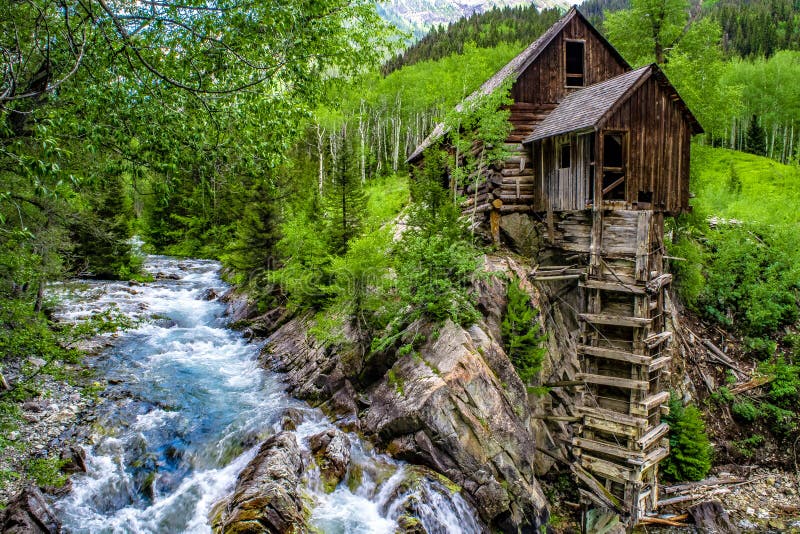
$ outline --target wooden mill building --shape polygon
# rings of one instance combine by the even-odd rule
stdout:
[[[664,215],[676,215],[688,209],[690,140],[703,129],[656,64],[634,70],[575,7],[489,80],[472,96],[487,94],[511,80],[510,122],[514,126],[506,142],[511,156],[501,165],[481,169],[478,184],[462,191],[471,207],[465,212],[480,219],[473,224],[484,224],[499,241],[502,217],[515,213],[527,214],[543,225],[551,258],[580,258],[569,265],[540,266],[533,278],[541,283],[571,281],[578,296],[576,356],[581,368],[568,388],[574,400],[571,446],[573,471],[584,487],[580,490],[585,504],[618,511],[631,525],[656,506],[658,463],[668,455],[667,426],[659,421],[669,397],[662,375],[670,360],[665,351],[672,335],[666,330],[665,291],[672,277],[663,271]],[[415,166],[424,165],[425,149],[441,141],[447,147],[447,132],[440,125],[408,159]]]

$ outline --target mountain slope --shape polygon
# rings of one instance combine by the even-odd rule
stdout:
[[[498,0],[390,0],[378,4],[378,11],[387,20],[402,30],[411,32],[415,38],[420,38],[433,27],[439,25],[446,25],[461,18],[486,12],[495,7],[499,8],[534,5],[540,9],[551,7],[567,8],[574,3],[580,3],[579,1],[563,0]]]

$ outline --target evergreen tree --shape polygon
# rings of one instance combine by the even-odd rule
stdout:
[[[521,288],[518,278],[509,283],[507,293],[508,303],[506,313],[501,326],[502,335],[508,355],[522,381],[527,384],[539,373],[546,351],[543,343],[547,336],[540,334],[540,325],[537,318],[539,311],[530,306],[530,296]]]
[[[72,233],[76,244],[73,253],[82,262],[74,267],[80,273],[106,279],[128,278],[138,270],[139,265],[132,253],[131,247],[128,241],[131,235],[129,222],[132,215],[124,180],[119,173],[112,172],[97,181],[89,212],[77,220]]]
[[[275,247],[280,238],[278,204],[275,198],[275,190],[265,178],[257,181],[247,194],[247,202],[241,218],[235,225],[236,239],[227,248],[224,258],[224,263],[242,274],[246,274],[252,279],[273,268],[272,262],[275,256]]]
[[[695,480],[701,480],[707,475],[711,467],[712,450],[699,409],[692,405],[684,406],[679,396],[673,394],[670,399],[669,406],[670,411],[669,415],[664,417],[664,421],[670,425],[669,439],[671,448],[670,455],[663,464],[663,472],[676,481]]]
[[[366,197],[360,179],[358,171],[358,163],[352,146],[345,138],[333,163],[331,182],[325,190],[325,209],[328,226],[329,241],[333,253],[340,255],[345,253],[351,240],[359,235],[366,210]]]
[[[746,134],[745,151],[755,155],[766,156],[766,136],[763,127],[759,124],[757,116],[753,114],[749,123]]]

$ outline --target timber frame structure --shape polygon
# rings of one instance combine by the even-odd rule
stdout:
[[[571,431],[572,471],[583,486],[580,490],[584,506],[606,508],[620,514],[630,527],[658,504],[658,463],[669,454],[668,427],[660,419],[669,398],[665,376],[671,362],[667,349],[672,334],[667,330],[668,301],[666,290],[673,277],[664,271],[664,217],[689,210],[689,153],[691,137],[703,129],[656,64],[634,70],[575,7],[467,99],[492,92],[511,78],[510,119],[513,129],[506,141],[510,156],[498,166],[479,168],[480,180],[460,190],[467,198],[464,208],[474,227],[486,227],[494,242],[500,243],[504,218],[519,213],[543,225],[550,266],[540,265],[530,277],[538,283],[572,284],[580,306],[574,315],[579,328],[574,356],[581,370],[559,384],[574,400]],[[439,142],[447,148],[447,130],[440,124],[407,160],[414,166],[424,166],[425,150]]]

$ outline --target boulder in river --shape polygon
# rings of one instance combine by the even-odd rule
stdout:
[[[331,428],[309,438],[309,445],[318,463],[323,484],[327,493],[332,492],[345,475],[350,461],[351,453],[350,449],[351,443],[346,434],[335,428]]]
[[[61,526],[55,514],[38,488],[30,486],[17,495],[0,514],[0,532],[7,534],[52,534],[60,532]]]
[[[303,532],[307,514],[299,493],[303,468],[301,452],[294,434],[290,432],[281,432],[267,439],[261,446],[255,457],[239,475],[233,495],[215,505],[211,512],[212,532],[223,534],[243,534],[268,532],[281,534]]]

